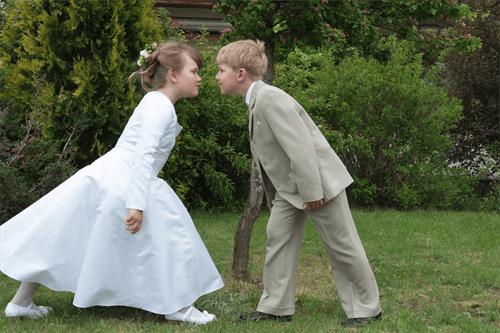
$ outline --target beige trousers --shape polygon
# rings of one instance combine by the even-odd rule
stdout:
[[[375,316],[381,312],[378,287],[356,229],[350,210],[344,190],[339,195],[313,211],[299,210],[277,194],[274,200],[270,218],[267,225],[267,230],[266,256],[263,275],[264,289],[257,311],[277,315],[292,315],[295,311],[295,300],[297,273],[301,244],[307,216],[311,218],[324,244],[343,308],[348,318],[369,317]]]

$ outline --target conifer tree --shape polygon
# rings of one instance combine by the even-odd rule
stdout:
[[[9,99],[11,103],[11,115],[9,120],[12,125],[21,124],[34,107],[33,102],[34,88],[39,77],[45,75],[43,94],[37,98],[42,107],[49,110],[49,117],[43,125],[43,134],[48,139],[61,139],[69,144],[74,153],[75,160],[79,166],[85,165],[104,153],[114,145],[118,136],[140,97],[136,86],[127,84],[127,77],[135,68],[139,52],[146,44],[161,41],[161,26],[157,21],[152,0],[119,0],[101,1],[97,0],[77,1],[18,0],[7,3],[0,38],[0,69],[4,69],[3,85],[0,97]],[[22,136],[20,125],[18,136]]]

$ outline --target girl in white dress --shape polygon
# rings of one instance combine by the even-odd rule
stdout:
[[[140,76],[142,86],[149,91],[134,111],[114,149],[77,173],[38,201],[0,227],[0,270],[12,278],[22,282],[18,291],[4,312],[7,317],[29,317],[34,319],[47,315],[51,308],[33,305],[32,298],[41,284],[55,291],[69,291],[75,294],[73,304],[78,307],[103,306],[129,306],[164,315],[171,321],[182,321],[204,324],[216,319],[214,315],[199,311],[191,305],[201,296],[221,288],[223,282],[186,209],[168,184],[157,177],[175,144],[175,138],[182,128],[177,123],[174,104],[181,98],[198,96],[199,71],[203,61],[201,54],[190,46],[171,42],[153,46],[141,52],[140,61],[141,69],[130,76]]]

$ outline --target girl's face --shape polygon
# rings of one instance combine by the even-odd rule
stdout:
[[[181,71],[177,74],[178,82],[177,86],[179,94],[179,98],[194,97],[198,95],[198,86],[201,81],[201,79],[198,74],[199,68],[195,61],[184,53],[185,61],[184,66]]]

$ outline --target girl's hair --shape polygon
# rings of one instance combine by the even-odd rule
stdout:
[[[185,64],[184,53],[195,61],[199,68],[201,68],[203,64],[203,57],[198,50],[188,45],[175,42],[164,42],[159,45],[153,42],[152,47],[157,48],[144,59],[146,66],[141,65],[139,70],[132,73],[129,77],[129,82],[134,76],[139,76],[143,88],[147,91],[151,91],[160,88],[166,84],[168,69],[172,69],[177,72],[181,71]]]
[[[244,68],[250,75],[254,79],[261,78],[265,73],[267,69],[268,60],[264,52],[264,42],[257,40],[257,42],[250,40],[244,40],[231,43],[223,47],[219,52],[217,56],[217,62],[226,64],[234,70],[238,70],[240,68]]]

